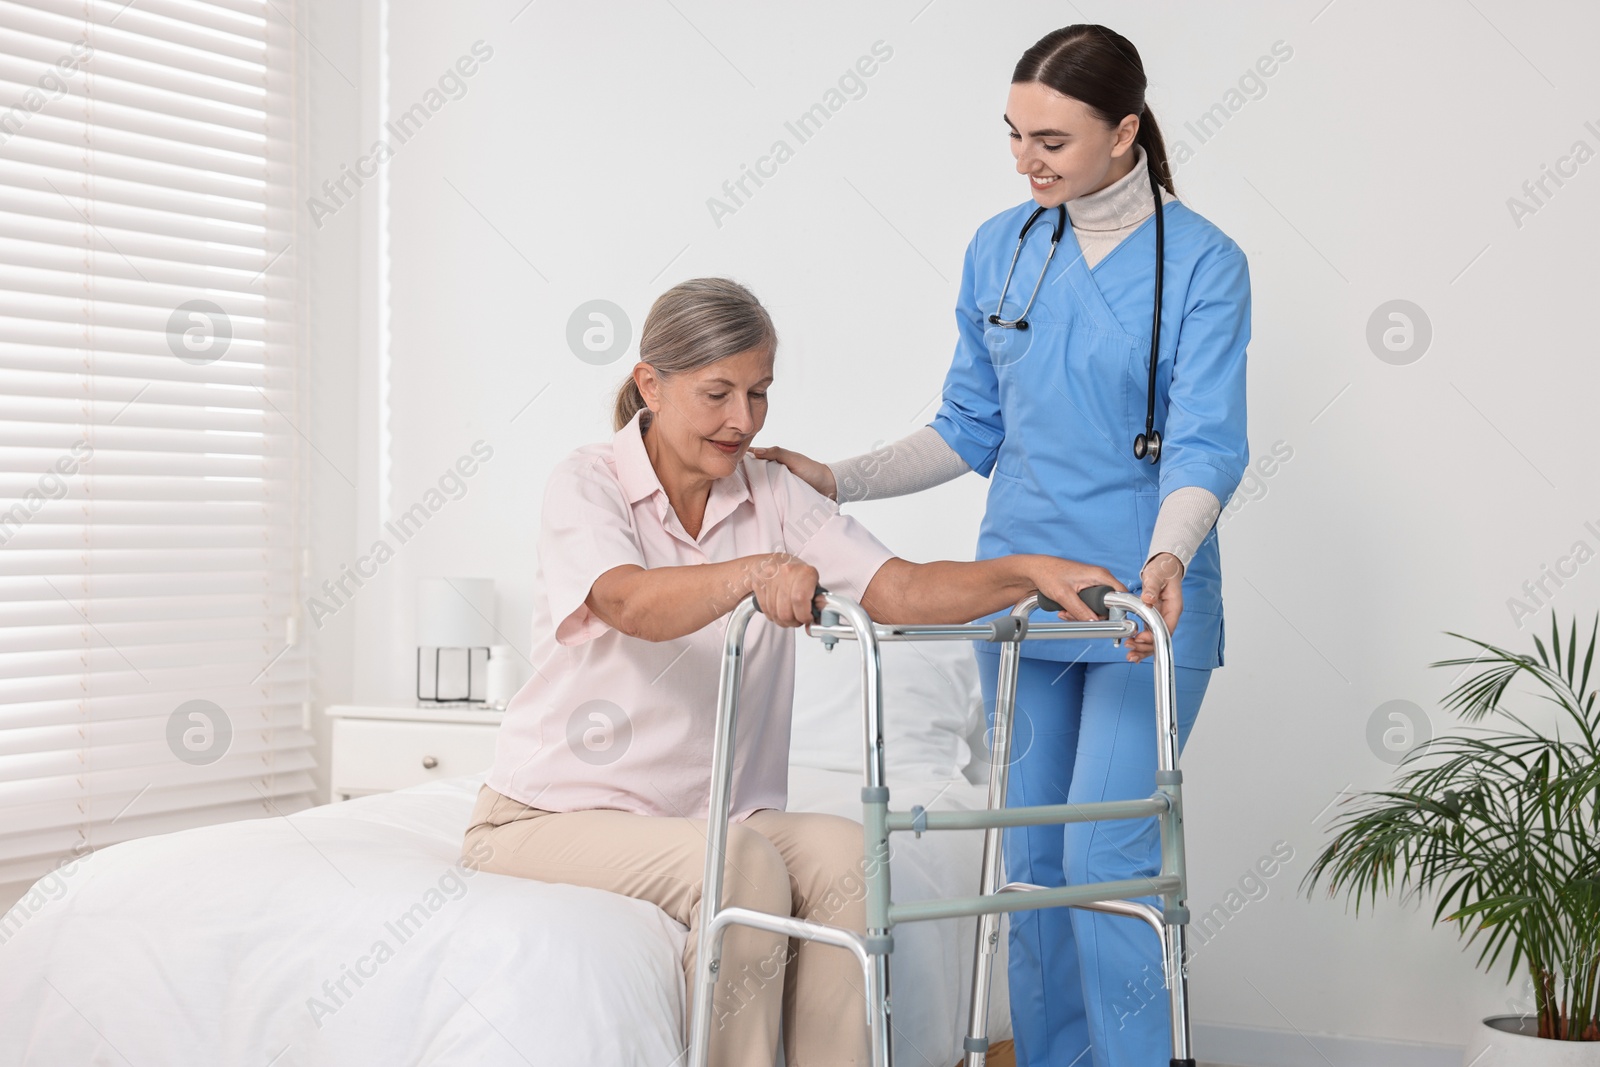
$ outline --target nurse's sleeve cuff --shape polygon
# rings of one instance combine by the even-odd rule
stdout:
[[[1159,485],[1163,500],[1184,487],[1195,487],[1207,490],[1220,502],[1225,503],[1235,490],[1240,480],[1240,474],[1222,464],[1212,462],[1210,458],[1195,455],[1196,449],[1188,449],[1189,455],[1181,458],[1181,462],[1170,468],[1166,468],[1166,459],[1162,460]],[[1172,446],[1172,441],[1163,441],[1163,455]]]
[[[1186,570],[1194,554],[1213,526],[1221,510],[1220,500],[1210,490],[1194,486],[1186,486],[1173,491],[1162,502],[1154,527],[1146,563],[1160,553],[1167,552],[1178,558]]]
[[[970,469],[985,477],[989,476],[995,464],[1001,439],[997,439],[993,445],[982,442],[963,430],[962,424],[942,411],[929,426],[967,465]]]

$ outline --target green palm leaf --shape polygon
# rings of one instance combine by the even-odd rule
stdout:
[[[1553,617],[1548,644],[1535,635],[1533,656],[1453,633],[1479,651],[1473,657],[1439,660],[1431,666],[1478,668],[1446,693],[1441,703],[1472,725],[1492,715],[1516,729],[1491,731],[1471,726],[1413,750],[1397,769],[1393,788],[1356,794],[1327,828],[1333,838],[1313,861],[1300,887],[1308,893],[1325,880],[1328,895],[1343,895],[1359,916],[1363,901],[1374,907],[1380,894],[1400,901],[1432,896],[1434,924],[1452,923],[1469,944],[1478,943],[1478,966],[1491,969],[1504,962],[1509,980],[1525,966],[1534,984],[1541,1036],[1573,1040],[1600,1040],[1600,721],[1595,692],[1589,688],[1600,626],[1598,615],[1581,655],[1576,619],[1564,635]],[[1504,705],[1509,689],[1518,679],[1534,682],[1536,697],[1556,704],[1576,730],[1544,732]]]

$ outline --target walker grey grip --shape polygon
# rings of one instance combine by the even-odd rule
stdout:
[[[820,624],[822,622],[820,610],[813,605],[812,613],[813,615],[813,621]],[[818,584],[813,597],[825,595],[828,591],[825,588]],[[761,612],[759,602],[755,600],[755,596],[753,592],[751,595],[757,611]]]
[[[1079,592],[1079,597],[1096,616],[1104,617],[1108,614],[1104,599],[1105,595],[1117,591],[1105,584],[1085,588]],[[1039,609],[1052,612],[1059,612],[1063,610],[1058,603],[1041,593],[1038,597],[1037,604]]]

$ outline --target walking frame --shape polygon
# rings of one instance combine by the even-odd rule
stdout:
[[[1002,618],[966,625],[879,625],[856,602],[818,589],[825,606],[804,629],[831,650],[839,639],[861,642],[864,708],[864,770],[863,805],[866,935],[831,925],[722,904],[736,715],[746,629],[760,608],[752,594],[730,613],[721,665],[696,978],[688,1067],[706,1067],[723,933],[733,923],[836,946],[854,953],[865,977],[872,1067],[892,1067],[889,953],[893,951],[893,927],[899,923],[971,916],[979,918],[964,1067],[984,1067],[988,1053],[987,1024],[991,975],[998,943],[1000,913],[1063,906],[1086,908],[1143,920],[1161,939],[1169,1001],[1173,1067],[1194,1067],[1188,1012],[1186,872],[1184,848],[1175,671],[1170,633],[1158,612],[1133,595],[1098,586],[1083,590],[1079,596],[1102,620],[1093,622],[1028,622],[1033,610],[1061,610],[1045,596],[1029,595]],[[1146,798],[1089,803],[1004,807],[1022,640],[1128,638],[1138,631],[1131,615],[1142,621],[1153,636],[1158,759],[1154,792]],[[982,811],[890,811],[886,781],[880,642],[930,640],[990,641],[1001,646],[991,748],[988,808]],[[1051,887],[1001,881],[1003,827],[1157,817],[1161,835],[1161,871],[1155,877]],[[985,829],[979,896],[892,903],[890,894],[889,833]],[[1160,908],[1131,898],[1159,895]]]

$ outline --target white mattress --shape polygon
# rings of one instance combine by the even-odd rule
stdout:
[[[459,870],[461,840],[482,775],[305,810],[287,818],[252,820],[130,841],[93,853],[66,880],[66,892],[31,915],[0,949],[0,1064],[44,1067],[114,1065],[471,1065],[582,1064],[665,1067],[679,1057],[684,994],[680,962],[686,930],[650,904],[602,891]],[[959,1060],[975,921],[948,920],[898,927],[892,969],[896,1064],[947,1067]],[[895,900],[974,893],[977,888],[980,836],[977,832],[894,836],[891,873]],[[859,817],[859,775],[794,768],[789,808]],[[892,785],[895,809],[982,807],[983,790],[964,782]],[[1002,936],[991,1015],[991,1038],[1009,1035]],[[395,925],[408,911],[416,918],[408,930]]]

